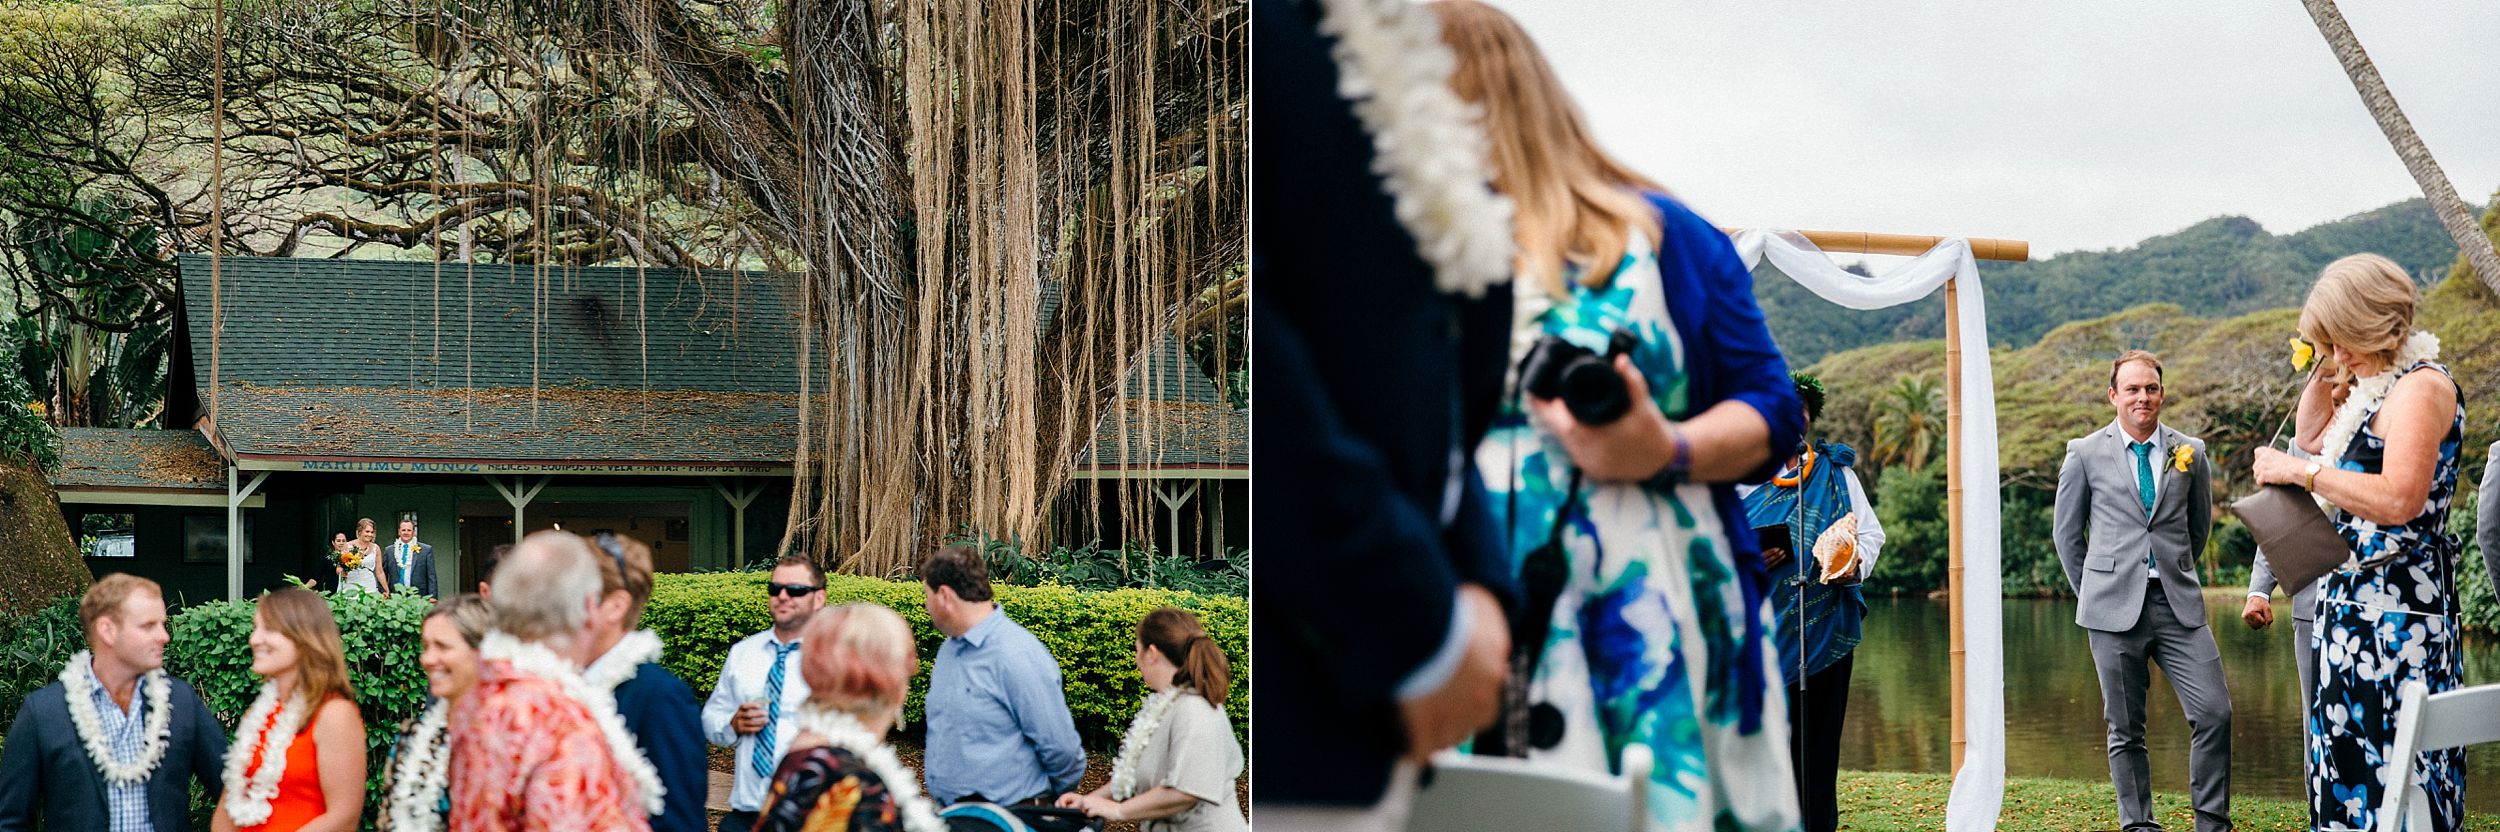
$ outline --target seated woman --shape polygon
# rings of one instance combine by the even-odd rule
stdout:
[[[904,829],[934,832],[945,828],[919,787],[920,774],[905,767],[883,740],[901,713],[909,683],[919,667],[910,626],[893,610],[871,603],[852,603],[820,610],[808,622],[802,636],[801,671],[812,695],[796,716],[801,729],[774,774],[753,829],[757,832],[882,832]]]
[[[1224,832],[1248,829],[1236,798],[1236,783],[1244,767],[1244,754],[1222,707],[1230,685],[1228,659],[1192,613],[1166,606],[1150,613],[1139,623],[1135,660],[1150,692],[1124,738],[1108,783],[1086,794],[1061,794],[1056,806],[1082,809],[1087,815],[1112,821],[1140,821],[1143,832]]]
[[[327,601],[319,594],[295,586],[263,594],[258,604],[249,641],[253,672],[265,680],[253,705],[244,713],[226,762],[223,790],[211,820],[213,831],[258,830],[269,832],[350,832],[357,828],[365,800],[366,732],[349,681],[340,633]]]

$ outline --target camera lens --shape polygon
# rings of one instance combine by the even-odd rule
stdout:
[[[1629,392],[1622,378],[1609,361],[1592,355],[1574,361],[1560,373],[1561,398],[1580,423],[1594,426],[1609,424],[1621,418],[1630,408]]]

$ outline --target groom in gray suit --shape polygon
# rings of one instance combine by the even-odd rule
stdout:
[[[2159,665],[2177,693],[2191,731],[2190,781],[2197,832],[2228,831],[2231,704],[2194,565],[2211,526],[2210,470],[2202,442],[2159,424],[2164,392],[2159,358],[2133,349],[2113,360],[2108,397],[2117,414],[2113,425],[2069,442],[2058,482],[2054,527],[2055,546],[2080,604],[2076,622],[2087,630],[2102,692],[2111,771],[2123,830],[2159,830],[2150,807],[2149,765],[2144,739],[2148,660]]]
[[[2479,493],[2477,538],[2487,570],[2495,592],[2500,592],[2500,442],[2496,442],[2490,447]]]

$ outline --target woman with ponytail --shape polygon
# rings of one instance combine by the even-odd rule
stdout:
[[[1236,783],[1244,768],[1244,755],[1223,707],[1231,684],[1228,658],[1192,613],[1165,606],[1148,614],[1139,624],[1134,658],[1150,693],[1125,734],[1108,783],[1086,794],[1064,793],[1055,804],[1107,820],[1139,822],[1142,832],[1247,832],[1247,824],[1236,798]]]

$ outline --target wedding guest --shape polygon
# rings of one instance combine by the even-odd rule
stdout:
[[[1497,190],[1515,203],[1511,353],[1517,392],[1474,453],[1528,594],[1512,638],[1534,662],[1528,682],[1529,717],[1512,721],[1503,749],[1601,774],[1616,770],[1620,748],[1639,743],[1680,764],[1657,766],[1648,788],[1649,822],[1665,829],[1790,829],[1800,822],[1787,756],[1786,713],[1765,610],[1766,570],[1733,483],[1766,479],[1778,450],[1797,446],[1804,410],[1752,295],[1752,277],[1725,234],[1601,148],[1536,44],[1507,14],[1475,0],[1429,3],[1458,62],[1451,83],[1462,100],[1481,108]],[[1594,362],[1616,395],[1564,400],[1557,372],[1574,354]],[[1662,667],[1696,667],[1689,676],[1655,672]]]
[[[1837,774],[1855,648],[1861,640],[1866,606],[1859,586],[1870,574],[1887,538],[1855,470],[1856,452],[1847,444],[1817,441],[1800,455],[1792,455],[1766,484],[1741,486],[1752,528],[1777,528],[1788,543],[1764,545],[1763,560],[1775,579],[1771,602],[1780,667],[1786,677],[1790,752],[1806,832],[1832,832],[1838,825]],[[1809,425],[1819,418],[1827,394],[1818,378],[1799,374],[1792,376]],[[1844,564],[1824,564],[1815,555],[1829,536],[1848,551]]]
[[[417,524],[412,520],[402,519],[398,525],[396,541],[384,550],[381,572],[387,577],[387,585],[399,591],[412,591],[430,597],[435,595],[436,582],[433,547],[416,539]]]
[[[2150,805],[2150,770],[2145,741],[2145,699],[2150,683],[2147,661],[2158,665],[2175,692],[2191,732],[2189,763],[2191,796],[2198,832],[2230,830],[2229,799],[2232,706],[2195,565],[2211,530],[2211,476],[2203,442],[2160,423],[2167,388],[2160,359],[2150,352],[2130,349],[2111,362],[2107,398],[2116,414],[2113,423],[2067,443],[2055,498],[2053,542],[2079,606],[2075,622],[2086,630],[2103,700],[2111,774],[2122,829],[2159,829]]]
[[[385,832],[432,832],[446,827],[450,805],[448,786],[448,711],[474,688],[478,677],[478,647],[493,624],[492,613],[482,596],[462,594],[439,600],[421,623],[422,650],[419,663],[427,678],[430,701],[422,713],[402,726],[400,740],[383,786],[387,802],[377,821]]]
[[[2495,593],[2500,593],[2500,442],[2496,442],[2487,450],[2486,467],[2481,480],[2478,507],[2477,537],[2489,580]]]
[[[1261,646],[1260,714],[1248,728],[1268,765],[1260,770],[1261,830],[1402,830],[1429,755],[1463,742],[1498,715],[1509,665],[1508,621],[1518,590],[1469,453],[1490,422],[1500,392],[1509,319],[1508,205],[1486,190],[1481,132],[1445,82],[1450,59],[1433,16],[1419,5],[1254,0],[1252,49],[1261,111],[1250,127],[1262,160],[1252,173],[1253,268],[1262,294],[1250,311],[1252,363],[1261,368],[1260,430],[1295,440],[1252,444],[1254,527],[1274,574],[1330,574],[1327,581],[1266,581],[1252,598],[1251,641]],[[1368,80],[1373,105],[1362,116],[1343,93],[1348,75],[1383,60],[1444,69]],[[1321,31],[1325,19],[1390,36],[1339,41]],[[1407,148],[1407,153],[1379,152],[1376,140]]]
[[[552,530],[530,534],[506,557],[490,580],[496,590],[489,602],[498,628],[481,642],[479,678],[472,693],[452,707],[450,832],[506,832],[512,830],[649,830],[647,817],[661,809],[658,779],[623,728],[610,693],[586,682],[574,657],[585,639],[600,595],[599,558],[579,536]]]
[[[476,592],[483,597],[491,597],[491,588],[489,580],[504,557],[514,548],[513,544],[503,543],[494,546],[481,565],[481,577]]]
[[[265,832],[353,832],[359,824],[366,796],[366,731],[350,682],[341,636],[326,598],[297,586],[266,592],[258,601],[249,642],[253,672],[264,680],[257,698],[241,718],[234,743],[228,750],[221,794],[212,818],[212,830],[261,830]]]
[[[792,555],[779,559],[765,587],[773,626],[733,644],[725,657],[722,672],[701,713],[703,729],[711,744],[734,747],[732,788],[718,832],[745,832],[754,825],[771,777],[792,732],[785,724],[808,698],[810,687],[795,665],[806,623],[823,606],[824,572],[807,557]]]
[[[31,832],[38,827],[56,832],[189,831],[188,786],[195,781],[210,793],[219,792],[227,743],[220,725],[192,686],[162,670],[167,614],[158,584],[123,572],[99,578],[80,598],[78,613],[87,649],[73,654],[54,682],[33,691],[22,703],[0,749],[0,831]]]
[[[1089,816],[1115,822],[1139,822],[1143,832],[1245,832],[1249,828],[1237,803],[1236,782],[1243,770],[1244,756],[1223,706],[1230,684],[1228,659],[1194,614],[1167,606],[1152,611],[1138,624],[1135,663],[1150,692],[1124,736],[1108,783],[1089,792],[1060,794],[1056,806],[1081,809]]]
[[[2300,335],[2334,358],[2334,371],[2313,376],[2297,407],[2295,444],[2313,457],[2306,462],[2270,448],[2258,448],[2251,470],[2257,483],[2300,485],[2322,502],[2352,553],[2346,565],[2322,578],[2314,644],[2318,681],[2307,723],[2310,822],[2314,828],[2374,828],[2403,685],[2419,682],[2435,694],[2460,686],[2462,674],[2455,554],[2461,548],[2445,527],[2458,484],[2466,412],[2460,390],[2439,358],[2437,338],[2413,329],[2419,293],[2405,269],[2376,254],[2356,254],[2326,266],[2301,309]],[[2428,793],[2434,831],[2462,829],[2465,769],[2462,748],[2421,754],[2413,783]]]
[[[800,668],[811,694],[789,722],[797,730],[774,773],[754,827],[757,832],[891,832],[895,830],[944,828],[933,804],[918,789],[919,776],[902,763],[884,740],[900,714],[918,664],[910,626],[893,610],[872,603],[854,603],[821,609],[805,624]]]
[[[923,760],[929,792],[943,804],[982,800],[996,804],[1042,803],[1077,785],[1084,772],[1085,756],[1064,698],[1063,675],[1055,657],[995,602],[984,558],[972,545],[956,544],[939,550],[922,563],[919,571],[931,624],[947,637],[934,658],[925,706],[927,746]]]
[[[348,550],[356,554],[361,560],[353,570],[342,566],[333,568],[339,577],[339,592],[344,593],[352,591],[379,593],[388,593],[390,586],[387,570],[381,569],[381,549],[375,541],[377,527],[371,518],[360,518],[356,525],[356,538],[348,543]]]
[[[699,707],[691,688],[659,663],[663,646],[656,632],[634,629],[650,599],[652,587],[652,552],[646,544],[630,537],[601,532],[589,539],[603,556],[598,559],[602,590],[580,657],[585,660],[587,682],[612,691],[618,712],[644,758],[655,768],[663,793],[664,809],[649,818],[655,832],[702,832],[707,821],[703,803],[708,791],[708,764]]]
[[[2288,604],[2293,623],[2295,669],[2303,714],[2311,708],[2315,685],[2315,652],[2310,648],[2313,638],[2318,589],[2324,581],[2314,581],[2291,595]],[[2262,549],[2258,549],[2252,563],[2250,587],[2241,614],[2242,621],[2253,629],[2264,629],[2274,622],[2275,614],[2270,595],[2280,585]]]

